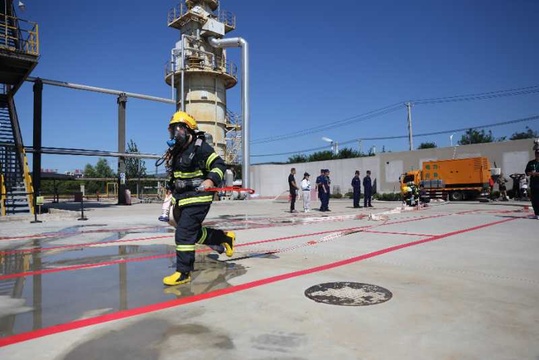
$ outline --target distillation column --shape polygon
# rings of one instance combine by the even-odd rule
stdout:
[[[227,148],[225,134],[231,130],[238,131],[239,125],[232,120],[233,116],[227,111],[226,96],[226,90],[234,87],[237,83],[237,66],[227,60],[226,50],[209,45],[208,38],[222,38],[227,33],[235,29],[235,16],[219,8],[219,0],[186,0],[168,12],[168,26],[180,30],[180,38],[171,54],[171,59],[166,71],[165,81],[175,89],[176,105],[177,109],[185,111],[195,117],[200,129],[211,136],[216,152],[226,160],[231,158],[226,154]]]

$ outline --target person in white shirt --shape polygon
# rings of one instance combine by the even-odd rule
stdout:
[[[302,180],[300,184],[302,190],[303,202],[304,212],[309,212],[310,210],[310,201],[311,195],[310,191],[311,189],[311,185],[309,179],[310,174],[306,172],[305,172]]]

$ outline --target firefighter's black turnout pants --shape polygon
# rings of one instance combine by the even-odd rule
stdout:
[[[195,243],[207,245],[219,245],[228,239],[224,231],[207,227],[203,227],[202,224],[206,216],[210,209],[211,204],[201,204],[199,205],[188,206],[175,209],[175,215],[179,213],[179,218],[176,219],[177,223],[175,234],[176,252],[176,268],[178,272],[190,272],[194,269],[195,255]]]

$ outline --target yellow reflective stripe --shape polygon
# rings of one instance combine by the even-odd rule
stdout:
[[[206,163],[206,169],[208,169],[209,171],[211,163],[219,156],[214,152],[207,158]]]
[[[194,244],[192,245],[177,245],[176,247],[176,251],[182,252],[186,252],[195,251],[195,246]]]
[[[223,178],[223,172],[218,168],[212,168],[210,172],[216,173],[222,181]]]
[[[207,229],[204,227],[202,227],[202,234],[201,238],[197,241],[197,243],[202,244],[204,243],[207,237]]]
[[[174,171],[173,174],[174,178],[188,179],[191,178],[199,177],[203,176],[203,174],[202,170],[198,170],[193,172],[188,172]]]
[[[204,196],[199,196],[190,198],[182,199],[178,201],[179,206],[181,206],[198,203],[205,203],[212,202],[213,198],[213,195],[208,195]]]

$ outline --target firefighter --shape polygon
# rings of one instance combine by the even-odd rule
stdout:
[[[221,183],[226,167],[223,160],[205,140],[203,132],[199,132],[195,119],[185,112],[179,111],[172,116],[168,128],[172,145],[171,176],[168,183],[173,195],[174,208],[171,216],[177,225],[175,232],[176,254],[176,272],[163,278],[164,285],[172,286],[190,282],[195,260],[195,244],[202,244],[212,247],[222,245],[227,256],[231,257],[234,252],[235,233],[201,226],[213,201],[213,193],[204,190]]]

